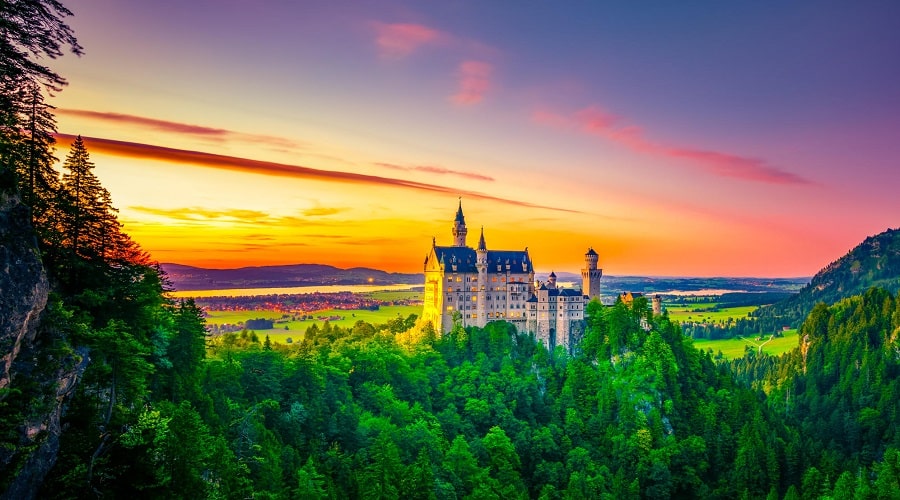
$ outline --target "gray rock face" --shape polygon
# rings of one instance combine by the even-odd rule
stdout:
[[[0,471],[6,491],[0,492],[0,499],[25,499],[34,498],[57,457],[62,429],[60,421],[89,360],[87,350],[59,349],[67,344],[64,332],[55,331],[53,326],[42,324],[41,319],[48,302],[49,285],[29,218],[29,210],[16,196],[0,191],[0,402],[10,395],[2,389],[26,389],[16,398],[16,405],[20,407],[26,420],[19,422],[4,422],[5,431],[19,435],[10,441],[16,446],[0,448]]]
[[[41,262],[35,236],[29,220],[29,209],[15,196],[0,192],[0,389],[8,387],[11,383],[10,368],[23,346],[31,344],[34,340],[41,314],[46,306],[49,288],[47,277]]]

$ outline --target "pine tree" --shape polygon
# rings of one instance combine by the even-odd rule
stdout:
[[[75,54],[80,55],[82,50],[71,29],[63,20],[73,14],[57,0],[6,0],[0,3],[0,81],[0,190],[14,190],[16,183],[16,172],[27,158],[22,155],[22,146],[28,144],[28,130],[33,138],[37,133],[37,127],[29,129],[28,112],[30,107],[34,123],[41,112],[34,100],[42,87],[49,92],[59,91],[66,83],[65,79],[40,62],[41,59],[53,59],[62,55],[66,46]],[[31,158],[36,158],[37,149],[33,149]],[[55,123],[48,130],[55,131]],[[36,148],[36,141],[29,144]]]

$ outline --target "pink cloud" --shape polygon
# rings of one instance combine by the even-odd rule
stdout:
[[[442,32],[420,24],[398,23],[391,24],[378,22],[373,22],[376,33],[375,42],[382,57],[393,58],[403,58],[410,55],[422,46],[440,41],[446,37]]]
[[[558,128],[575,130],[614,142],[638,153],[685,161],[712,174],[720,176],[773,184],[792,185],[809,185],[813,182],[798,175],[769,164],[762,159],[747,157],[716,151],[698,149],[684,146],[660,143],[649,140],[640,126],[627,124],[623,117],[609,112],[597,106],[591,106],[567,115],[555,111],[541,110],[533,112],[530,120],[536,124]]]
[[[122,157],[144,159],[262,175],[372,186],[402,188],[424,192],[459,195],[475,199],[489,200],[510,205],[572,213],[583,213],[585,212],[555,206],[543,205],[442,185],[395,178],[340,171],[319,169],[300,165],[287,164],[222,155],[218,154],[101,138],[85,137],[85,144],[92,153],[99,153]],[[62,147],[70,147],[75,135],[58,133],[54,136]]]
[[[607,134],[621,119],[620,117],[595,106],[591,106],[575,113],[574,118],[576,122],[585,133],[596,134]]]
[[[490,181],[494,181],[494,178],[483,174],[465,171],[455,170],[449,169],[444,167],[424,165],[422,166],[404,166],[388,163],[376,163],[376,165],[396,170],[407,171],[416,171],[442,175],[450,175],[477,180]]]
[[[493,66],[486,62],[474,60],[466,60],[461,63],[458,70],[459,86],[458,92],[450,98],[456,105],[467,106],[476,104],[483,100],[484,96],[491,87],[491,79],[493,71]]]
[[[221,142],[228,140],[236,140],[244,142],[261,143],[280,148],[293,149],[301,147],[298,143],[286,138],[268,135],[243,133],[231,130],[164,120],[121,113],[59,108],[55,111],[59,114],[116,124],[125,124],[170,133],[185,135],[191,135],[214,141]]]

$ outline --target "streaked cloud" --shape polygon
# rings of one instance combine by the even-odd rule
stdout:
[[[231,130],[177,122],[120,113],[61,108],[56,110],[58,114],[122,125],[130,125],[174,134],[189,135],[218,142],[224,142],[230,140],[267,145],[285,149],[296,149],[302,147],[300,143],[286,138],[268,135],[245,133]]]
[[[493,177],[479,173],[464,171],[449,169],[444,167],[424,165],[420,166],[404,166],[388,163],[375,163],[375,165],[396,170],[405,171],[415,171],[433,174],[444,175],[452,175],[470,179],[486,181],[496,181]]]
[[[483,61],[473,60],[467,60],[460,63],[458,70],[458,91],[451,97],[451,101],[460,106],[470,106],[478,103],[482,101],[485,95],[490,89],[492,85],[493,65]]]
[[[340,171],[317,169],[303,166],[248,159],[244,158],[137,143],[99,138],[83,137],[87,148],[93,152],[132,158],[160,161],[263,175],[317,180],[329,182],[338,182],[381,187],[390,187],[410,189],[428,192],[464,196],[468,198],[499,202],[510,205],[572,213],[585,213],[581,211],[537,204],[439,185],[394,178]],[[70,134],[57,134],[56,139],[67,148],[76,137]]]
[[[629,123],[622,116],[611,113],[598,106],[591,106],[569,114],[546,110],[539,110],[532,113],[531,120],[535,124],[576,131],[614,142],[638,153],[685,161],[709,173],[719,176],[772,184],[789,185],[812,185],[812,181],[776,166],[768,164],[765,160],[717,151],[700,149],[652,141],[647,138],[643,128]]]
[[[302,211],[302,215],[309,217],[313,217],[333,215],[337,214],[346,210],[347,209],[332,207],[314,207]]]
[[[286,226],[302,225],[306,227],[336,227],[334,222],[326,222],[308,218],[327,213],[338,213],[344,209],[330,209],[324,208],[303,210],[297,215],[274,215],[266,212],[254,210],[228,209],[222,210],[199,207],[188,207],[164,208],[132,205],[127,208],[131,211],[167,219],[173,222],[188,223],[226,223],[232,225],[241,225],[257,227]],[[254,233],[245,237],[256,240],[274,240],[270,234]],[[340,221],[340,227],[348,227],[349,221]]]
[[[215,210],[198,207],[188,207],[169,209],[155,207],[137,206],[129,206],[130,210],[150,215],[158,216],[179,221],[190,222],[196,222],[200,221],[205,222],[213,221],[247,223],[248,224],[258,224],[271,219],[270,215],[261,211],[236,209],[222,210]]]
[[[448,37],[440,31],[421,24],[403,23],[392,23],[372,22],[376,35],[375,42],[381,57],[399,59],[410,55],[422,46],[448,39]]]

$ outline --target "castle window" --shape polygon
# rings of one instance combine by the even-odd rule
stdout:
[[[495,276],[492,277],[492,282],[496,282],[495,283],[497,282],[497,277]]]

